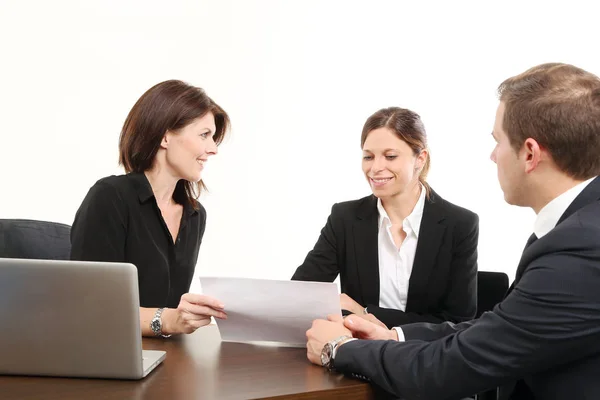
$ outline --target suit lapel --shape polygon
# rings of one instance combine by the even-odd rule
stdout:
[[[435,266],[436,259],[445,233],[446,227],[442,222],[445,218],[441,199],[435,192],[431,191],[430,199],[426,198],[420,227],[419,231],[419,235],[412,272],[409,281],[409,287],[406,310],[411,311],[419,310],[420,305],[426,300],[422,297],[427,295],[429,278]]]
[[[380,291],[378,256],[378,224],[377,199],[373,196],[368,196],[359,206],[357,212],[357,218],[353,226],[354,248],[362,295],[362,299],[354,299],[365,306],[372,305],[379,306],[379,289]]]
[[[526,266],[528,265],[529,261],[528,257],[526,257],[526,252],[530,245],[534,243],[537,239],[536,235],[532,234],[529,238],[526,244],[521,257],[516,271],[515,278],[506,293],[506,296],[513,290],[515,285],[517,284],[521,277],[524,272]]]

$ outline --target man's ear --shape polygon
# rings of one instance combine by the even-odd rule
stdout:
[[[521,151],[525,159],[525,172],[528,173],[532,172],[539,164],[541,160],[543,150],[537,141],[529,137],[524,143]]]

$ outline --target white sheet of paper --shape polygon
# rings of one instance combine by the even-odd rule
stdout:
[[[311,326],[314,319],[325,318],[330,314],[341,315],[339,293],[336,283],[267,280],[265,279],[200,277],[202,293],[217,299],[225,306],[226,320],[216,319],[222,340],[241,342],[278,342],[285,345],[298,346],[306,346],[306,332]]]

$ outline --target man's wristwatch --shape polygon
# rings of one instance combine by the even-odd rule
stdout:
[[[333,358],[334,351],[339,344],[343,341],[351,338],[351,336],[343,335],[325,344],[322,350],[321,355],[321,362],[324,367],[331,371],[333,369],[333,365],[334,357]]]
[[[166,338],[170,337],[172,335],[164,335],[162,332],[162,322],[161,315],[165,309],[166,308],[158,308],[153,318],[150,323],[150,327],[153,332],[156,336],[160,336]]]

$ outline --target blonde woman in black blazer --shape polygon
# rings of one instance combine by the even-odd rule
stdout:
[[[293,280],[333,282],[339,273],[341,282],[341,309],[372,319],[371,314],[389,327],[416,322],[459,322],[472,319],[476,312],[476,296],[478,217],[475,213],[446,201],[430,188],[426,181],[430,160],[427,148],[425,129],[418,114],[406,109],[394,107],[380,110],[371,116],[364,125],[361,140],[363,151],[363,171],[374,193],[362,199],[335,204],[315,246],[293,276]]]

